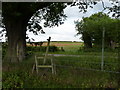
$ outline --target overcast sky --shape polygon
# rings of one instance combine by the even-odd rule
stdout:
[[[51,28],[44,28],[43,26],[43,30],[44,30],[46,34],[34,35],[33,33],[29,32],[27,32],[28,35],[31,39],[31,37],[35,39],[36,42],[43,41],[48,41],[46,40],[50,37],[49,36],[51,37],[51,41],[83,41],[80,39],[81,35],[77,36],[75,36],[77,32],[75,29],[75,26],[74,21],[79,20],[77,19],[81,20],[83,16],[84,17],[88,17],[93,14],[99,12],[103,10],[103,8],[101,2],[98,3],[98,4],[94,6],[95,7],[91,9],[90,7],[87,12],[84,14],[81,12],[80,13],[78,7],[75,6],[73,7],[68,6],[64,11],[67,16],[67,18],[65,22],[63,22],[65,23],[57,27]],[[105,5],[110,6],[111,4],[110,5],[109,0],[104,0],[106,1]],[[4,41],[4,39],[1,40]]]
[[[93,9],[89,8],[87,13],[83,14],[81,11],[80,13],[78,7],[75,6],[73,7],[68,6],[64,11],[67,16],[67,20],[64,22],[65,23],[57,27],[51,28],[44,28],[43,26],[43,30],[47,33],[45,34],[41,34],[37,36],[32,34],[33,33],[27,32],[29,35],[29,37],[33,37],[35,40],[36,41],[46,41],[49,37],[50,36],[52,38],[51,41],[83,41],[80,39],[81,35],[77,36],[75,36],[77,32],[75,29],[75,26],[74,21],[79,20],[77,19],[81,20],[83,16],[84,17],[87,17],[95,13],[102,11],[103,9],[101,2],[99,3],[96,5],[95,5]],[[107,2],[107,0],[105,1],[108,3],[105,3],[105,5],[112,5],[108,2]]]

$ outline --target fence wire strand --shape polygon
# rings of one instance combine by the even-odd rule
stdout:
[[[82,70],[93,71],[97,71],[104,72],[113,73],[120,74],[120,72],[114,71],[101,70],[96,69],[92,69],[80,67],[67,66],[63,65],[53,65],[57,67],[68,68],[72,68]]]

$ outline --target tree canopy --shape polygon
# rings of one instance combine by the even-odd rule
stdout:
[[[91,42],[91,45],[93,41],[95,45],[100,46],[101,46],[102,36],[103,29],[105,29],[105,38],[106,46],[111,46],[111,42],[116,42],[117,44],[118,40],[118,34],[120,27],[119,25],[118,27],[118,22],[119,24],[120,20],[116,19],[113,19],[109,17],[109,16],[105,14],[100,12],[101,13],[98,13],[94,14],[89,17],[84,18],[80,21],[75,21],[76,26],[76,30],[78,31],[77,35],[82,34],[82,37],[83,41],[87,43],[84,44],[88,44],[88,42],[86,42],[86,41],[90,40],[89,42]],[[88,37],[88,36],[91,38],[86,40],[86,37]]]

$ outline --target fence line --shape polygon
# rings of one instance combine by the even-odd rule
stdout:
[[[99,71],[104,72],[113,73],[120,74],[120,72],[114,71],[101,70],[95,69],[91,69],[79,67],[68,66],[62,65],[55,65],[53,66],[59,67],[68,68],[72,68],[82,70],[95,71]]]
[[[93,57],[93,56],[89,55],[74,55],[62,54],[47,54],[50,55],[54,55],[56,57],[62,57],[66,56],[75,57],[87,56],[88,57]],[[107,55],[103,56],[105,57],[118,58],[118,56],[113,57],[115,56],[107,56],[109,55],[105,56]],[[98,57],[98,58],[102,56],[99,55],[97,55],[95,56],[94,57]],[[44,55],[44,54],[43,53],[43,55]]]
[[[101,62],[99,61],[92,62],[88,60],[66,60],[62,59],[60,60],[53,60],[56,61],[69,61],[70,62],[74,61],[77,62],[75,61],[79,62],[83,62],[87,64],[89,63],[94,64],[101,64]],[[106,62],[105,60],[104,64],[119,64],[119,62],[114,62],[110,61],[112,62]],[[14,58],[18,58],[16,57],[11,57]],[[4,61],[5,60],[1,61],[4,62]],[[5,62],[7,62],[6,60]]]
[[[64,65],[57,65],[55,66],[67,68],[72,67],[77,69],[88,70],[97,71],[101,71],[99,68],[100,68],[101,62],[97,62],[99,61],[95,62],[84,61],[82,60],[83,61],[78,60],[74,60],[74,61],[78,61],[82,63],[79,65],[84,65],[82,66],[86,65],[90,65],[89,66],[88,68],[84,67],[77,67],[73,65],[70,66],[66,65],[68,66]],[[105,72],[116,73],[120,73],[120,72],[112,70],[113,69],[112,66],[109,66],[109,68],[106,67],[106,65],[118,65],[120,63],[115,62],[111,63],[107,62],[104,62],[104,67],[105,67],[103,71],[102,69],[102,71]],[[95,64],[95,65],[99,65],[99,66],[98,69],[92,69],[92,68],[96,68],[94,66],[91,68],[91,66]],[[105,70],[105,69],[109,69],[107,70]],[[71,61],[70,59],[69,62]],[[60,59],[60,61],[61,61],[61,60]],[[90,68],[89,69],[89,67],[90,67]],[[117,68],[116,69],[117,71]]]
[[[120,72],[117,71],[105,70],[102,71],[100,69],[84,68],[84,67],[76,67],[74,65],[68,66],[68,65],[57,65],[57,64],[53,66],[56,66],[56,67],[63,67],[63,68],[74,68],[74,69],[79,69],[79,70],[88,70],[88,71],[101,71],[101,72],[116,73],[116,74],[120,74]],[[100,61],[93,62],[89,61],[89,60],[87,61],[87,60],[64,60],[64,59],[61,59],[61,60],[56,60],[56,59],[54,59],[54,63],[55,61],[68,61],[71,62],[71,61],[75,61],[76,62],[77,61],[77,62],[82,62],[81,64],[85,65],[86,64],[92,65],[92,64],[97,64],[97,65],[100,65],[101,63]],[[118,62],[112,62],[112,63],[111,62],[104,62],[104,65],[117,65],[117,64],[120,64]],[[33,62],[28,62],[28,64],[32,64]],[[27,64],[27,62],[23,62]],[[83,62],[85,62],[83,63]],[[3,61],[4,62],[4,61]],[[6,61],[5,61],[6,62]],[[69,63],[68,63],[69,64]]]
[[[101,64],[101,62],[99,61],[94,62],[81,60],[65,60],[71,62],[73,61],[82,62],[95,64]],[[111,62],[113,63],[107,62],[103,62],[106,64],[118,64],[118,62]],[[59,60],[62,61],[66,61],[64,60]],[[59,61],[58,59],[57,61]]]

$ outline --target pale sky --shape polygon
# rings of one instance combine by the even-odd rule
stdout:
[[[101,2],[99,3],[96,5],[95,5],[93,9],[89,8],[87,13],[83,14],[81,11],[80,13],[78,7],[75,6],[73,7],[68,6],[64,11],[67,16],[67,20],[64,22],[65,23],[57,27],[51,28],[44,28],[43,26],[43,30],[47,33],[45,34],[35,35],[29,32],[27,32],[29,35],[29,37],[33,37],[35,40],[36,41],[48,41],[46,40],[50,37],[49,36],[52,38],[51,41],[83,41],[80,39],[81,35],[77,36],[75,36],[77,33],[76,29],[75,31],[75,26],[74,21],[79,20],[77,19],[81,20],[83,16],[84,17],[88,17],[93,14],[99,12],[103,10],[103,8]],[[111,5],[108,1],[107,4],[107,5]]]
[[[103,9],[101,2],[98,3],[98,4],[93,7],[95,8],[90,9],[92,8],[88,8],[88,10],[84,15],[81,11],[80,13],[78,7],[75,6],[73,7],[68,6],[64,11],[67,16],[67,18],[64,23],[64,24],[61,25],[57,27],[49,28],[45,28],[43,27],[44,32],[45,30],[45,34],[34,35],[32,32],[27,32],[28,35],[31,39],[31,37],[35,39],[36,42],[43,41],[47,41],[48,38],[51,37],[51,41],[83,41],[80,39],[81,35],[77,36],[75,36],[77,33],[76,29],[75,31],[75,26],[74,21],[79,20],[77,19],[81,20],[83,16],[84,17],[88,17],[95,13],[102,11]],[[109,0],[104,0],[106,1],[105,5],[110,6],[111,4],[110,5]],[[3,39],[2,37],[2,41],[5,41],[4,37]]]

